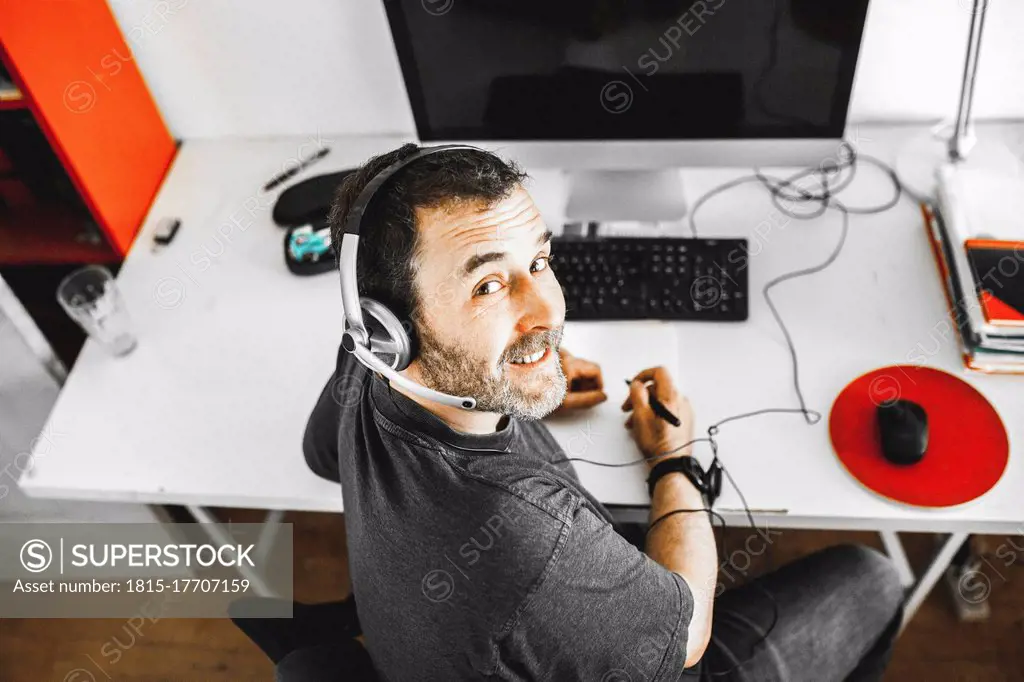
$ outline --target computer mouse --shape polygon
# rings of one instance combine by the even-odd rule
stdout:
[[[923,407],[911,401],[901,399],[882,404],[877,407],[876,413],[883,456],[890,462],[900,465],[908,465],[915,464],[923,458],[928,446],[928,425],[927,415]]]

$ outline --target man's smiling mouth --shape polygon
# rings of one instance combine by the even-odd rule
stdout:
[[[539,363],[547,357],[550,351],[550,348],[545,348],[535,353],[510,360],[510,364],[519,365],[531,365]]]

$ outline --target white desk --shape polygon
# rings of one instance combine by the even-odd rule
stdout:
[[[118,278],[140,338],[137,350],[126,358],[112,359],[87,342],[46,427],[60,438],[22,479],[24,490],[34,496],[213,506],[342,511],[339,486],[316,478],[306,467],[300,449],[305,421],[334,363],[342,325],[336,275],[296,278],[283,263],[283,231],[270,221],[271,198],[257,191],[270,177],[313,149],[313,139],[195,141],[185,143]],[[774,296],[800,350],[802,383],[810,406],[827,416],[833,398],[852,378],[879,366],[906,361],[920,345],[932,365],[961,375],[994,403],[1009,431],[1012,455],[1002,481],[981,499],[957,509],[934,511],[897,506],[872,494],[851,479],[832,454],[825,422],[807,428],[799,416],[770,416],[724,426],[719,438],[722,457],[754,509],[787,511],[757,515],[774,527],[791,527],[956,532],[925,583],[934,581],[965,532],[1017,532],[1024,517],[1024,379],[964,373],[947,327],[948,315],[917,207],[907,200],[885,214],[852,218],[847,246],[838,261],[823,273],[778,287]],[[761,285],[771,276],[821,261],[834,246],[840,227],[838,214],[791,223],[774,211],[764,190],[752,184],[713,199],[697,216],[701,236],[748,236],[752,250],[750,320],[743,324],[682,323],[679,383],[695,405],[698,431],[728,415],[769,406],[795,406],[789,359],[780,332],[760,296]],[[638,471],[623,485],[622,471],[578,465],[581,478],[607,504],[646,505]],[[333,152],[298,178],[350,166],[402,142],[394,138],[326,139]],[[564,186],[559,171],[537,170],[532,191],[552,226],[558,225]],[[915,130],[860,128],[859,150],[891,160],[897,141]],[[868,168],[844,200],[850,205],[879,203],[890,187]],[[742,172],[717,169],[686,173],[688,199]],[[151,249],[152,230],[161,216],[180,216],[183,225],[174,243],[160,252]],[[728,510],[742,506],[728,485],[717,506]],[[595,459],[622,459],[623,453],[602,453],[598,443],[586,455]],[[737,511],[725,515],[733,523],[745,522]]]

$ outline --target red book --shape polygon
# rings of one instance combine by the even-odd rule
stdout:
[[[1024,327],[1024,242],[985,240],[969,240],[964,244],[977,286],[982,310],[987,323],[1001,327]]]

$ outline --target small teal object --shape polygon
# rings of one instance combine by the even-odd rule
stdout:
[[[319,261],[322,256],[330,251],[331,243],[330,227],[325,227],[314,231],[310,224],[293,230],[290,235],[289,252],[294,261]]]

